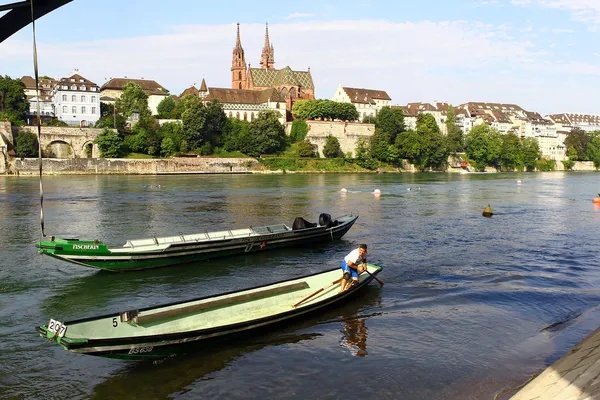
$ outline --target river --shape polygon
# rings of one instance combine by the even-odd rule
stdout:
[[[597,173],[547,173],[489,174],[337,174],[124,176],[44,176],[45,233],[62,237],[97,238],[116,246],[130,239],[292,222],[297,215],[314,222],[323,211],[335,217],[352,211],[361,217],[341,241],[305,248],[293,248],[160,269],[120,274],[101,272],[38,255],[34,243],[40,239],[38,179],[33,177],[0,176],[0,398],[47,399],[288,398],[490,399],[517,386],[554,361],[600,325],[600,260],[597,243],[600,230],[600,208],[591,201],[600,189]],[[36,335],[35,328],[53,318],[63,321],[234,290],[338,267],[340,258],[363,241],[369,245],[369,262],[383,266],[383,288],[373,282],[362,294],[337,307],[264,334],[156,362],[130,362],[72,354]],[[496,215],[484,219],[480,213],[489,203]]]

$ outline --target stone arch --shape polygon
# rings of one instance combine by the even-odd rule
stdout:
[[[281,91],[281,94],[283,98],[287,98],[288,90],[288,89],[284,87]]]
[[[231,111],[229,111],[229,118],[233,118],[233,112]]]
[[[81,120],[80,123],[80,127],[84,128],[87,127],[87,121],[85,120]]]
[[[240,80],[241,82],[242,78],[242,72],[240,72],[242,71],[238,72],[238,80]]]
[[[244,112],[244,121],[247,121],[248,120],[248,116],[247,112]]]
[[[240,117],[240,113],[238,111],[236,114],[236,117],[239,121]]]
[[[253,111],[250,116],[250,121],[253,121],[255,117],[255,115]]]
[[[54,140],[48,144],[45,148],[44,152],[46,157],[52,158],[56,158],[65,159],[74,158],[74,153],[72,148],[70,144],[62,140]]]
[[[83,157],[88,158],[94,158],[94,145],[92,141],[89,141],[83,144],[82,153]]]
[[[292,87],[289,92],[290,96],[291,99],[292,97],[292,99],[297,97],[297,93],[295,88],[293,87]]]
[[[239,85],[239,89],[242,89],[242,84],[240,81]]]

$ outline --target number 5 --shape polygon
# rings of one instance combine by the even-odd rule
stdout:
[[[117,317],[113,318],[112,322],[112,326],[115,327],[117,327],[118,323],[117,322],[117,318],[115,318]]]

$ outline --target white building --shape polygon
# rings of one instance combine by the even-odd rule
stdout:
[[[556,124],[559,131],[569,131],[574,128],[579,128],[587,132],[600,131],[600,115],[581,114],[563,113],[561,114],[553,114],[546,117],[551,120]]]
[[[383,107],[387,106],[391,107],[391,99],[385,91],[368,89],[343,87],[340,85],[332,98],[332,101],[350,103],[356,107],[359,115],[359,121],[367,117],[376,117],[378,113]]]
[[[133,82],[142,88],[148,97],[148,106],[153,116],[158,114],[157,108],[161,101],[169,96],[169,91],[154,80],[136,79],[126,78],[112,78],[100,87],[101,96],[115,100],[106,100],[107,103],[114,103],[116,99],[120,98],[123,92],[123,87],[128,83]]]
[[[275,88],[271,88],[260,90],[230,89],[228,88],[207,88],[206,92],[202,91],[198,91],[198,96],[206,103],[215,100],[222,105],[223,110],[228,117],[251,122],[257,117],[260,111],[272,110],[278,113],[280,123],[285,124],[286,120],[286,101]],[[187,94],[192,94],[186,88]]]
[[[60,79],[55,85],[53,89],[53,99],[54,113],[58,119],[72,126],[80,126],[85,127],[95,123],[100,117],[100,93],[98,85],[79,75],[78,70],[74,70],[69,77]]]
[[[38,83],[38,88],[40,93],[39,104],[41,117],[42,115],[42,120],[49,120],[55,116],[54,112],[52,90],[57,81],[53,79],[39,78]],[[38,100],[36,89],[35,79],[30,76],[23,76],[21,80],[25,86],[24,92],[29,103],[30,108],[29,108],[27,117],[28,119],[28,123],[32,123],[37,114]]]

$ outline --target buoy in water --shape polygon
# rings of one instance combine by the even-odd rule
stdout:
[[[342,193],[347,193],[347,189],[345,188],[343,188],[339,191]]]
[[[492,210],[489,204],[483,211],[482,214],[482,216],[490,218],[493,214]]]
[[[373,192],[374,195],[377,196],[381,195],[381,191],[379,189],[375,189]]]
[[[593,199],[593,203],[600,204],[600,197],[596,197],[594,198]]]
[[[522,181],[521,180],[517,180],[517,184],[522,184]]]

